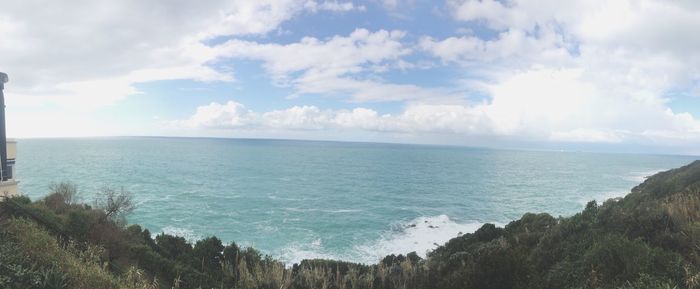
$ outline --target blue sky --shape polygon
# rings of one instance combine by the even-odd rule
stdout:
[[[399,0],[369,1],[279,0],[251,1],[122,1],[71,1],[64,3],[36,0],[4,4],[0,16],[0,69],[11,76],[6,90],[9,134],[19,137],[58,137],[128,135],[281,138],[448,144],[518,148],[687,153],[700,154],[700,40],[694,35],[700,28],[700,5],[692,1],[494,1],[490,0],[404,1]]]

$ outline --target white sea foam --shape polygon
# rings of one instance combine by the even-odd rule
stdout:
[[[281,197],[275,194],[269,194],[267,195],[268,199],[275,200],[295,201],[303,201],[308,199],[306,198],[296,198],[285,196],[286,197]]]
[[[167,226],[162,229],[162,232],[166,234],[171,235],[177,236],[185,238],[188,242],[192,243],[196,243],[196,241],[201,240],[202,236],[196,233],[192,230],[191,229],[169,226]]]
[[[600,205],[609,199],[621,198],[626,196],[626,195],[630,193],[630,190],[613,190],[615,191],[610,191],[601,193],[592,197],[592,198],[581,199],[580,203],[585,206],[589,201],[594,200]]]
[[[449,240],[462,234],[471,233],[475,231],[484,224],[480,222],[457,223],[446,215],[433,216],[420,217],[407,222],[398,223],[376,240],[354,246],[352,250],[343,252],[331,251],[324,247],[322,238],[316,238],[306,243],[296,243],[290,244],[276,251],[273,255],[290,266],[305,259],[331,259],[370,264],[375,264],[387,255],[396,254],[405,254],[416,251],[423,258],[428,251],[435,249],[438,245],[442,245]],[[498,226],[504,226],[500,223],[494,223]]]
[[[581,204],[586,205],[590,200],[594,200],[601,204],[609,199],[620,198],[624,197],[631,192],[631,188],[627,189],[613,190],[609,191],[598,194],[589,198],[581,199]],[[634,183],[634,186],[643,182],[649,177],[655,174],[666,170],[664,169],[656,169],[658,170],[640,171],[631,172],[621,177],[623,179]]]
[[[361,212],[364,210],[356,209],[339,209],[335,210],[321,210],[322,212],[331,213],[348,213]]]
[[[625,176],[623,176],[623,179],[633,182],[637,183],[641,183],[645,181],[646,179],[647,178],[655,174],[666,170],[664,169],[658,169],[656,170],[645,171],[637,172],[631,172]]]
[[[361,262],[366,263],[375,263],[385,256],[392,254],[405,254],[415,251],[419,256],[424,257],[428,251],[435,249],[438,245],[442,245],[449,240],[462,234],[471,233],[475,231],[484,224],[480,222],[475,222],[459,223],[452,220],[446,215],[440,215],[436,216],[420,217],[410,221],[399,224],[399,227],[386,233],[378,240],[368,245],[361,245],[354,248],[361,254]],[[504,224],[496,223],[497,227]]]
[[[335,214],[340,213],[349,213],[360,212],[364,210],[356,209],[334,209],[336,210],[328,209],[306,208],[286,207],[288,208],[284,208],[284,210],[294,212],[316,212],[331,213]]]
[[[340,255],[327,252],[323,247],[321,238],[317,238],[307,244],[296,243],[287,245],[274,254],[276,258],[284,262],[288,267],[303,260],[316,259],[331,259],[338,260],[357,261],[349,256],[340,256]]]
[[[303,260],[320,259],[331,259],[336,260],[340,259],[336,255],[332,254],[324,253],[317,250],[302,248],[299,246],[287,246],[282,249],[277,255],[277,259],[278,259],[285,263],[285,265],[289,267],[296,263],[297,264]]]

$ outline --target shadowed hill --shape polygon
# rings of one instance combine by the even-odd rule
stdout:
[[[251,248],[240,248],[234,243],[225,245],[214,236],[191,244],[179,237],[162,234],[154,237],[136,224],[128,227],[117,218],[105,217],[105,210],[72,203],[54,193],[34,203],[22,197],[6,201],[13,209],[2,212],[4,220],[0,232],[0,288],[62,288],[54,286],[63,284],[73,288],[415,288],[671,288],[700,288],[700,160],[686,166],[656,174],[637,186],[624,198],[610,199],[601,204],[589,202],[583,211],[572,216],[556,218],[547,214],[527,214],[501,228],[489,223],[472,233],[457,237],[438,247],[421,260],[415,253],[388,256],[377,264],[367,265],[329,260],[306,260],[289,267]],[[57,235],[65,234],[71,241],[64,244],[56,241]],[[88,269],[75,271],[82,266]]]

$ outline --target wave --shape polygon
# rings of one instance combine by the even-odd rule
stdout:
[[[337,209],[333,210],[320,210],[321,212],[328,213],[348,213],[361,212],[364,210],[356,209]]]
[[[351,258],[342,258],[340,255],[328,252],[323,247],[321,238],[316,238],[310,242],[303,244],[297,243],[288,245],[278,250],[274,255],[279,260],[283,262],[288,266],[290,266],[303,260],[318,259],[348,260],[355,261]]]
[[[594,196],[591,197],[593,198],[581,198],[579,203],[584,206],[591,200],[595,200],[599,205],[603,203],[607,200],[609,199],[622,198],[624,197],[631,192],[628,188],[628,190],[620,189],[622,190],[616,190],[604,192]]]
[[[356,209],[325,209],[307,208],[303,208],[287,207],[289,208],[284,208],[284,210],[294,212],[315,212],[330,213],[334,214],[341,213],[348,213],[361,212],[364,210]]]
[[[580,204],[585,206],[589,201],[594,200],[599,204],[601,204],[609,199],[622,198],[631,192],[631,187],[628,189],[622,189],[612,190],[596,194],[597,195],[587,195],[579,200]],[[657,170],[640,171],[636,171],[630,172],[627,174],[619,177],[631,183],[635,186],[645,181],[649,177],[661,172],[665,171],[667,169],[655,169]]]
[[[268,199],[273,200],[293,201],[304,201],[308,199],[306,198],[299,198],[285,197],[281,197],[275,194],[268,194],[267,197]]]
[[[284,248],[274,255],[277,259],[285,263],[286,267],[290,267],[294,264],[297,264],[303,260],[321,259],[332,260],[346,260],[353,261],[352,259],[342,258],[338,258],[338,256],[334,254],[326,253],[311,249],[307,249],[301,248],[297,246],[289,246]]]
[[[599,204],[603,203],[609,199],[622,198],[631,192],[631,187],[628,189],[619,189],[607,191],[593,195],[587,195],[579,200],[580,204],[585,206],[589,201],[594,200]],[[630,172],[625,175],[619,176],[624,180],[628,181],[635,186],[645,181],[649,177],[659,172],[665,171],[662,169],[656,169],[658,170],[640,171],[636,171]]]
[[[485,223],[479,222],[472,222],[462,223],[456,222],[445,215],[439,215],[437,216],[429,216],[419,217],[408,222],[402,222],[395,229],[385,233],[378,240],[371,244],[356,246],[355,248],[361,255],[361,263],[376,263],[384,257],[393,254],[406,254],[415,251],[420,257],[425,257],[426,253],[445,243],[451,239],[466,233],[473,233]],[[498,226],[502,226],[505,224],[499,223],[494,223]]]
[[[204,238],[190,229],[171,226],[167,226],[163,228],[162,227],[162,232],[166,234],[185,238],[185,240],[186,240],[192,244],[196,243],[199,239],[200,240]]]
[[[636,183],[637,184],[644,182],[647,178],[658,173],[667,170],[665,169],[657,169],[655,170],[631,172],[628,174],[622,177],[625,180]]]
[[[419,217],[409,221],[396,223],[392,228],[386,231],[377,239],[356,245],[349,249],[337,251],[325,247],[322,238],[314,238],[304,243],[292,243],[271,253],[274,257],[290,266],[305,259],[330,259],[369,264],[375,264],[387,255],[396,254],[406,254],[415,251],[420,257],[425,257],[427,252],[462,234],[471,233],[475,231],[484,224],[480,222],[459,223],[445,215]],[[498,226],[503,226],[503,223],[494,223]]]

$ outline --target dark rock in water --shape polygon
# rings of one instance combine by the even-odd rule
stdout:
[[[429,225],[428,227],[432,229],[440,228],[438,227],[440,226]]]
[[[417,226],[416,224],[411,224],[407,227],[409,227],[413,228]]]
[[[426,221],[425,219],[424,223],[428,223],[427,219]]]

